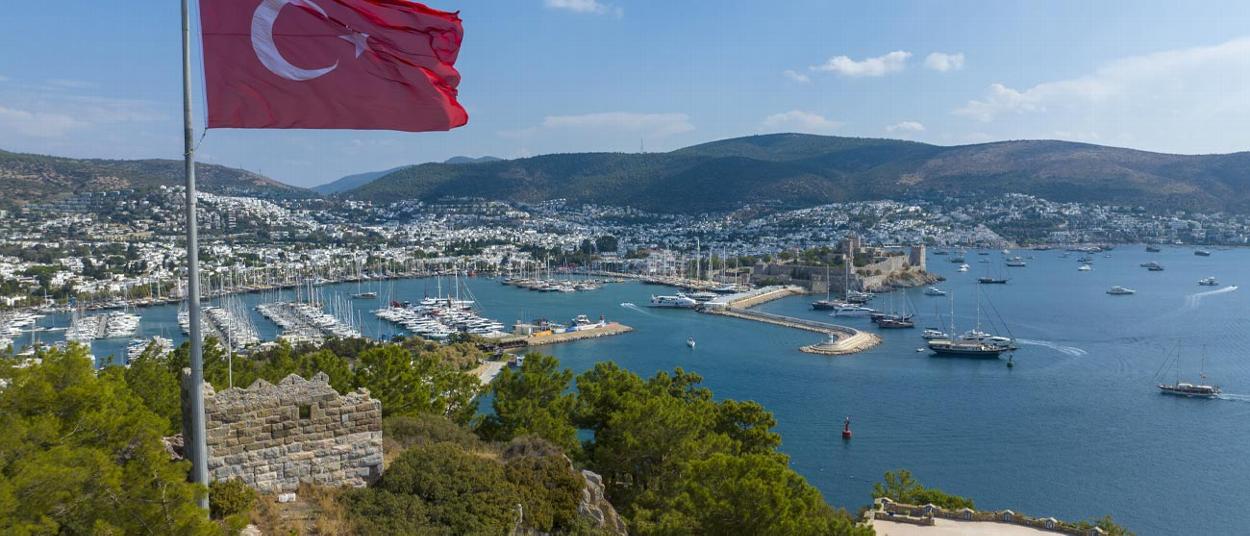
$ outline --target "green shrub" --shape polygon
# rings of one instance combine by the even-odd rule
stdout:
[[[250,512],[255,505],[258,497],[257,492],[238,479],[231,479],[210,482],[210,513],[214,519],[223,519],[232,515]]]

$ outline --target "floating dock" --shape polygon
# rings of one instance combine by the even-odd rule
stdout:
[[[829,338],[821,343],[801,347],[800,351],[821,355],[838,356],[851,354],[866,350],[880,344],[881,338],[875,334],[840,325],[751,310],[747,308],[778,299],[804,293],[801,288],[790,286],[786,287],[767,287],[750,292],[728,296],[707,303],[699,308],[700,312],[749,320],[825,334]]]

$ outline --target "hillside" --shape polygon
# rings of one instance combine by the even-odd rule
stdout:
[[[399,199],[433,200],[445,196],[474,196],[527,203],[566,197],[570,202],[633,206],[651,211],[693,213],[736,209],[746,202],[770,201],[796,208],[826,203],[916,196],[965,195],[992,195],[1015,192],[1039,195],[1055,201],[1085,201],[1211,211],[1250,212],[1250,153],[1193,156],[1165,154],[1061,141],[1012,141],[960,146],[941,146],[898,140],[779,134],[721,140],[663,153],[589,153],[557,154],[463,166],[433,163],[406,167],[343,194],[347,197],[381,202]]]
[[[152,188],[162,185],[180,185],[184,182],[182,161],[153,159],[147,160],[119,160],[77,159],[0,151],[0,204],[18,204],[51,200],[78,192]],[[308,190],[288,185],[248,171],[216,165],[199,163],[196,167],[198,188],[211,193],[242,194],[266,197],[305,196],[312,194]]]
[[[387,170],[361,173],[345,176],[334,181],[310,188],[323,195],[330,195],[354,189],[369,183],[381,177],[402,169],[408,166],[400,166]],[[484,163],[502,160],[491,156],[485,156],[477,158],[464,156],[454,156],[443,162],[444,164],[459,165]]]
[[[330,195],[354,189],[369,183],[383,176],[390,174],[403,168],[405,166],[402,166],[380,171],[367,172],[344,176],[331,182],[312,187],[311,189],[316,192],[325,195]]]

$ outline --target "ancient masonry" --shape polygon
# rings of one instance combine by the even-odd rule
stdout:
[[[292,373],[276,385],[259,379],[246,389],[234,388],[217,393],[206,383],[204,389],[209,474],[213,480],[239,479],[260,491],[274,493],[292,492],[303,482],[334,486],[365,486],[381,476],[383,465],[380,401],[371,398],[364,388],[342,396],[330,386],[325,373],[318,373],[309,381]],[[184,412],[190,390],[188,370],[184,370],[182,394]],[[191,422],[185,414],[184,423]]]

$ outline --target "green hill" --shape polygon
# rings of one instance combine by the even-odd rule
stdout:
[[[180,185],[184,183],[183,162],[178,160],[121,160],[77,159],[0,151],[0,204],[17,204],[47,201],[79,192],[154,188],[161,185]],[[267,197],[279,197],[316,195],[307,190],[285,184],[248,171],[216,165],[200,163],[196,167],[198,188],[206,192]]]
[[[688,213],[733,210],[748,202],[768,201],[795,208],[834,202],[882,199],[912,196],[1033,194],[1057,201],[1085,201],[1211,211],[1250,212],[1250,152],[1221,155],[1175,155],[1060,141],[1013,141],[961,146],[941,146],[898,140],[779,134],[730,139],[701,144],[666,153],[573,153],[480,163],[472,166],[429,164],[406,167],[341,194],[351,198],[384,202],[400,199],[432,200],[446,196],[472,196],[511,201],[530,202],[564,198],[571,202],[631,206],[651,211]]]

